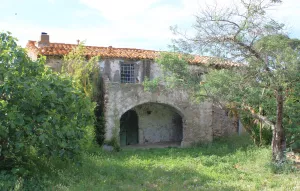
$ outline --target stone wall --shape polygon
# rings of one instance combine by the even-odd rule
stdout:
[[[191,102],[187,93],[182,90],[165,90],[164,87],[160,87],[154,92],[145,92],[142,83],[145,78],[153,79],[160,76],[162,72],[157,64],[149,60],[134,60],[112,59],[101,59],[99,63],[104,81],[104,112],[106,123],[106,129],[105,140],[110,141],[115,135],[118,139],[120,128],[120,117],[128,110],[133,109],[138,113],[139,119],[139,144],[169,141],[178,141],[182,140],[181,145],[186,146],[199,142],[207,142],[212,141],[214,137],[218,137],[235,133],[238,131],[238,120],[233,118],[228,117],[227,113],[223,110],[213,107],[213,104],[209,102],[203,102],[199,104]],[[124,84],[120,83],[120,62],[127,63],[133,63],[135,67],[135,72],[136,84]],[[47,64],[56,71],[60,71],[62,60],[60,57],[47,57]],[[203,68],[196,66],[190,66],[194,73],[202,73]],[[175,121],[179,119],[179,115],[182,120],[182,125]],[[149,110],[153,111],[150,115],[146,112]],[[148,109],[145,108],[147,105]]]
[[[48,56],[46,61],[48,66],[54,71],[59,72],[61,72],[62,66],[63,60],[62,62],[62,57],[56,56]]]
[[[150,78],[150,74],[153,72],[149,72],[156,66],[152,65],[150,60],[133,60],[113,59],[103,59],[99,61],[99,62],[102,74],[111,82],[121,83],[120,82],[121,78],[120,73],[120,64],[121,62],[127,64],[134,64],[135,72],[134,70],[136,82],[134,83],[142,83],[146,77]]]
[[[142,144],[148,143],[167,142],[182,142],[182,137],[183,123],[182,118],[175,109],[167,105],[155,103],[144,103],[146,104],[139,105],[133,108],[137,113],[138,117],[139,135],[139,143]]]
[[[140,105],[148,103],[160,103],[172,108],[182,117],[183,125],[183,136],[181,146],[187,146],[197,142],[208,142],[213,140],[212,131],[212,104],[208,102],[204,102],[200,104],[195,104],[189,101],[188,95],[184,91],[178,90],[174,91],[158,90],[155,92],[145,92],[143,86],[140,84],[123,84],[110,82],[107,78],[105,81],[105,109],[106,129],[106,133],[105,137],[107,141],[111,140],[114,136],[118,136],[120,128],[119,125],[119,121],[123,113]]]
[[[61,71],[62,67],[63,60],[62,56],[47,56],[46,59],[46,65],[54,71],[59,72]],[[38,59],[38,55],[32,51],[30,51],[29,50],[28,55],[32,60],[36,60]]]
[[[234,116],[230,116],[228,112],[217,107],[213,106],[213,111],[212,115],[213,121],[212,125],[213,131],[213,136],[214,138],[218,137],[231,135],[238,132],[239,130],[239,119]]]

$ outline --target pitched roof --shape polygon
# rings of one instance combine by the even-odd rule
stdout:
[[[102,58],[110,58],[133,59],[151,59],[153,60],[158,57],[161,52],[159,51],[139,49],[129,48],[115,48],[110,46],[108,47],[85,46],[86,50],[86,56],[99,56]],[[38,55],[51,56],[55,56],[59,55],[59,56],[68,54],[71,51],[78,45],[76,44],[53,43],[51,43],[47,46],[38,47],[36,41],[28,41],[26,47],[29,51],[33,52]],[[214,58],[206,56],[197,56],[189,63],[194,64],[207,64]],[[221,62],[220,64],[216,64],[215,61],[212,65],[224,67],[238,66],[238,64],[231,62]]]

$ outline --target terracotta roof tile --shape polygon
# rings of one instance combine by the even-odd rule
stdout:
[[[115,48],[110,46],[108,47],[84,46],[86,47],[86,55],[91,56],[99,56],[102,58],[111,58],[134,59],[154,59],[158,57],[161,51],[148,50],[129,48]],[[64,55],[68,54],[71,51],[78,45],[74,44],[54,43],[50,43],[49,46],[37,47],[37,41],[28,41],[26,48],[30,51],[34,52],[36,54],[40,54],[45,56]],[[193,60],[189,63],[194,64],[210,64],[208,63],[214,59],[212,57],[202,56],[195,56]],[[211,65],[220,66],[239,66],[239,64],[231,62],[224,63],[220,64],[216,64],[215,63]]]

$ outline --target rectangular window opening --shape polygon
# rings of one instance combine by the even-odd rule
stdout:
[[[134,67],[134,64],[129,64],[121,63],[121,83],[135,83]]]

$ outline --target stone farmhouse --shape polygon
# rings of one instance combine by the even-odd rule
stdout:
[[[143,82],[146,77],[151,80],[162,75],[162,71],[157,63],[155,63],[155,58],[159,55],[158,51],[124,48],[104,47],[86,46],[86,54],[87,58],[94,56],[100,56],[99,62],[104,83],[104,114],[106,123],[105,126],[106,129],[105,140],[109,141],[114,137],[120,140],[120,146],[134,145],[161,144],[187,146],[200,142],[209,142],[217,137],[230,135],[239,132],[241,126],[238,119],[229,117],[227,112],[216,107],[210,102],[195,103],[190,100],[188,94],[182,90],[164,90],[152,92],[144,91]],[[67,54],[78,44],[50,43],[48,33],[42,33],[39,41],[28,41],[27,45],[28,55],[33,59],[37,59],[40,55],[47,56],[47,65],[55,70],[59,70],[62,64],[63,55]],[[209,58],[207,57],[196,56],[192,62],[190,67],[195,67],[192,69],[204,73],[205,71],[201,65],[207,63]],[[214,65],[218,67],[222,67],[222,65]]]

